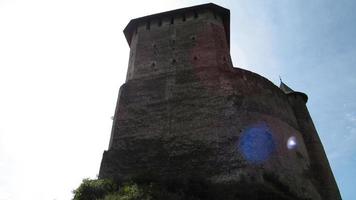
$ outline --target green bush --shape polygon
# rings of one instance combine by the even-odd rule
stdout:
[[[210,196],[208,194],[209,188],[205,185],[198,182],[174,183],[176,182],[168,183],[142,183],[138,184],[133,182],[123,184],[119,186],[111,180],[103,179],[94,180],[90,179],[84,179],[80,186],[75,190],[73,191],[74,195],[73,200],[194,200],[209,199]]]
[[[133,183],[125,184],[119,188],[113,181],[106,179],[100,179],[96,180],[88,179],[83,179],[83,181],[77,189],[73,191],[74,195],[73,200],[152,200],[150,193],[149,187],[140,187],[136,184]]]
[[[152,199],[149,194],[144,191],[143,189],[139,188],[137,184],[127,184],[129,185],[125,185],[121,188],[120,188],[119,192],[118,192],[105,196],[104,200],[150,200]]]
[[[104,198],[105,196],[118,190],[117,186],[113,181],[105,179],[91,180],[93,179],[83,179],[83,181],[79,187],[75,190],[73,191],[74,195],[74,196],[73,200],[95,200]]]

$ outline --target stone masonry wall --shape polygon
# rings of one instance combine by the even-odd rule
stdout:
[[[258,199],[258,194],[263,194],[275,199],[321,199],[307,174],[310,166],[310,160],[299,129],[297,120],[285,94],[268,80],[254,73],[232,67],[223,19],[213,11],[205,8],[167,18],[160,18],[140,23],[132,37],[129,64],[126,83],[120,89],[109,150],[104,153],[99,178],[113,178],[119,181],[124,181],[146,177],[160,181],[175,180],[184,181],[193,177],[210,183],[234,187],[233,196],[247,196],[251,199]],[[295,138],[297,145],[292,148],[287,148],[287,143],[290,138]],[[254,189],[246,190],[247,186]]]

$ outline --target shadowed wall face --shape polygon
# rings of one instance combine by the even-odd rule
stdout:
[[[230,193],[223,199],[232,199],[241,198],[256,199],[260,196],[277,199],[320,199],[320,195],[316,190],[308,175],[310,160],[292,108],[285,93],[266,79],[254,73],[241,69],[233,68],[230,57],[228,39],[228,28],[229,11],[213,4],[205,5],[178,10],[136,19],[130,22],[126,34],[131,48],[126,82],[120,89],[110,142],[109,150],[104,153],[99,178],[113,178],[121,182],[132,180],[146,179],[163,182],[176,181],[184,183],[192,179],[225,188]]]
[[[309,113],[309,112],[306,106],[306,99],[303,93],[295,92],[288,94],[289,101],[293,108],[296,118],[298,122],[299,128],[302,133],[303,137],[310,159],[310,170],[313,175],[312,181],[318,190],[321,195],[322,199],[341,199],[340,193],[337,186],[335,179],[332,172],[327,158],[324,149]]]

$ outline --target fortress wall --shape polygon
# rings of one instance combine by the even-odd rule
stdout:
[[[131,48],[127,81],[121,87],[114,119],[110,147],[104,154],[100,171],[99,178],[114,178],[122,182],[144,176],[161,180],[171,179],[184,180],[194,177],[216,184],[235,185],[241,189],[247,185],[260,191],[275,195],[281,199],[321,199],[309,177],[310,159],[303,138],[298,117],[287,96],[276,86],[264,77],[249,71],[233,67],[230,57],[227,29],[225,18],[218,15],[213,10],[205,8],[180,12],[166,13],[162,16],[156,15],[137,22],[129,42]],[[294,138],[296,145],[291,148],[287,147],[289,138]],[[249,190],[245,192],[253,195],[256,191]]]
[[[255,73],[251,72],[247,70],[237,68],[233,68],[231,72],[229,72],[229,78],[234,84],[233,86],[235,93],[244,93],[249,100],[245,105],[247,110],[261,112],[272,116],[278,118],[287,123],[291,126],[298,130],[299,127],[292,108],[289,103],[288,98],[277,86],[267,79]]]
[[[205,67],[217,65],[216,61],[223,59],[219,52],[225,52],[225,56],[229,55],[227,51],[227,42],[225,36],[217,38],[215,34],[225,34],[223,21],[219,15],[208,9],[203,9],[172,16],[152,19],[138,24],[134,32],[131,40],[129,65],[128,69],[127,80],[142,78],[152,78],[156,76],[191,67],[191,63],[199,59],[204,60]],[[220,56],[219,60],[216,56]]]
[[[188,177],[187,172],[199,174],[216,183],[223,183],[227,181],[246,181],[250,182],[259,181],[268,185],[274,185],[278,184],[287,185],[293,193],[313,196],[313,199],[319,199],[306,175],[309,165],[309,159],[301,134],[297,128],[296,121],[294,114],[289,105],[286,95],[266,79],[245,70],[234,69],[230,71],[219,70],[202,80],[190,70],[182,70],[181,72],[190,72],[179,78],[172,75],[174,82],[170,84],[169,98],[167,95],[167,77],[158,76],[154,79],[132,80],[122,86],[119,107],[115,121],[115,134],[112,147],[112,154],[118,161],[116,167],[115,175],[123,179],[134,176],[137,171],[144,171],[148,174],[155,172],[158,177],[172,176],[177,177]],[[263,162],[256,164],[247,160],[240,151],[238,147],[239,142],[245,131],[254,126],[266,126],[272,136],[275,148],[269,157]],[[298,148],[291,150],[287,149],[287,141],[292,136],[296,137]],[[279,183],[270,183],[271,177]],[[124,167],[130,165],[130,170]],[[106,170],[102,175],[111,171]]]
[[[326,155],[320,139],[314,125],[306,106],[306,102],[302,93],[295,92],[288,95],[288,98],[292,106],[297,120],[310,158],[310,169],[309,173],[313,179],[313,183],[318,189],[323,199],[328,200],[334,200],[341,199],[340,194]]]

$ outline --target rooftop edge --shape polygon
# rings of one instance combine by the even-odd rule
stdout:
[[[158,17],[164,17],[181,14],[185,12],[194,11],[200,9],[210,9],[218,13],[222,16],[228,44],[229,49],[230,47],[230,11],[227,9],[218,5],[211,3],[206,3],[208,4],[203,4],[195,6],[189,7],[163,12],[146,16],[130,20],[130,21],[123,31],[126,39],[129,45],[131,44],[131,40],[133,32],[135,28],[140,22],[145,21],[151,20]]]

